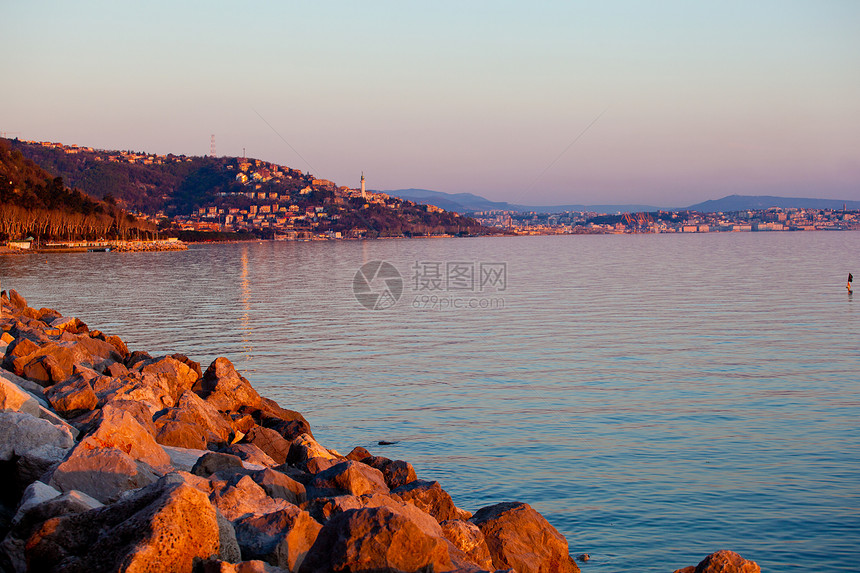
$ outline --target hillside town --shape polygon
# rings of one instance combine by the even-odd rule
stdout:
[[[519,235],[579,234],[671,233],[756,232],[835,230],[860,230],[860,211],[852,210],[785,208],[773,207],[768,209],[710,213],[686,211],[660,211],[649,213],[622,213],[610,214],[591,212],[568,212],[551,214],[504,211],[477,212],[472,215],[483,225],[504,229]]]
[[[396,212],[417,207],[427,214],[445,214],[445,210],[433,205],[422,205],[384,193],[367,190],[363,173],[360,187],[339,186],[333,182],[284,166],[258,159],[242,158],[219,158],[220,166],[230,184],[216,189],[202,206],[196,206],[191,212],[167,214],[163,209],[153,213],[131,210],[135,216],[159,226],[184,231],[232,233],[264,233],[269,237],[282,240],[366,238],[369,229],[357,224],[338,224],[342,218],[374,208]],[[497,233],[520,235],[664,233],[763,232],[860,229],[860,211],[843,209],[773,208],[711,213],[692,211],[663,211],[635,213],[606,213],[575,211],[548,213],[508,211],[483,211],[446,214],[456,217],[472,217],[476,222]],[[69,156],[87,154],[95,163],[149,166],[190,163],[201,158],[169,154],[163,155],[131,151],[110,151],[53,142],[21,141],[26,144],[59,151]]]

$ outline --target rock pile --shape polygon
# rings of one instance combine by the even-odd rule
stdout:
[[[316,442],[306,418],[260,395],[226,358],[218,358],[206,369],[182,354],[154,357],[142,351],[131,352],[120,338],[89,329],[83,322],[50,309],[32,309],[17,292],[0,293],[0,357],[0,481],[0,571],[130,572],[153,571],[215,573],[288,572],[471,572],[499,570],[542,573],[579,571],[564,537],[527,503],[509,502],[486,507],[473,514],[457,507],[438,482],[419,479],[410,463],[377,456],[358,446],[345,456]],[[755,572],[738,556],[688,570]]]
[[[519,572],[578,572],[564,537],[526,503],[506,503],[481,509],[475,516],[457,507],[438,482],[419,479],[411,463],[375,456],[359,446],[345,456],[316,442],[306,418],[260,395],[226,358],[218,358],[205,370],[182,354],[154,357],[142,351],[130,352],[124,342],[50,309],[32,309],[17,292],[2,295],[0,395],[0,477],[6,485],[0,498],[0,569],[12,571],[284,571],[312,573],[334,571],[489,571],[514,568]]]

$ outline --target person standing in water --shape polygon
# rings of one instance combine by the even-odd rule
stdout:
[[[853,292],[852,291],[852,288],[853,274],[849,273],[846,287],[849,293]]]

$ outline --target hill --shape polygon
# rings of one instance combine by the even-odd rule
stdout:
[[[761,210],[775,207],[780,208],[831,209],[837,210],[846,207],[853,210],[860,209],[860,201],[853,201],[829,199],[807,198],[797,198],[773,196],[754,196],[730,195],[719,199],[706,201],[687,207],[686,210],[704,212],[726,212],[750,210]]]
[[[472,218],[383,194],[372,194],[362,198],[361,193],[288,167],[257,159],[241,157],[190,157],[179,155],[160,155],[131,151],[110,151],[57,143],[12,140],[8,143],[17,153],[27,157],[46,170],[61,177],[93,198],[102,198],[128,209],[152,215],[171,216],[178,228],[184,231],[231,232],[251,233],[259,237],[270,238],[278,234],[306,236],[326,233],[367,237],[490,233]]]
[[[421,189],[400,189],[385,192],[391,195],[463,213],[471,213],[492,210],[541,213],[582,212],[615,213],[632,212],[655,211],[660,208],[651,205],[631,204],[602,204],[596,205],[574,204],[544,206],[526,205],[491,201],[483,197],[469,193],[450,193]]]

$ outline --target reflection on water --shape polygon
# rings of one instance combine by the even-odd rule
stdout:
[[[200,246],[176,253],[91,254],[0,258],[2,284],[20,290],[34,306],[52,306],[154,353],[183,352],[206,364],[221,354],[232,359],[261,392],[307,415],[322,443],[344,451],[361,444],[377,454],[410,460],[424,479],[439,479],[466,510],[513,498],[531,503],[570,539],[572,552],[590,552],[589,570],[664,571],[692,564],[715,549],[732,548],[771,571],[802,571],[813,561],[817,571],[853,571],[860,534],[860,391],[857,380],[859,327],[853,304],[845,305],[846,252],[856,251],[857,233],[844,232],[510,238]],[[408,305],[410,280],[399,304],[387,311],[365,311],[350,289],[357,268],[371,260],[389,260],[407,278],[415,261],[505,261],[508,280],[503,309],[421,312]],[[400,442],[396,446],[377,447],[380,438]]]
[[[249,277],[248,252],[248,246],[243,246],[241,253],[241,284],[240,282],[241,291],[242,313],[240,319],[240,327],[242,334],[242,338],[245,361],[252,361],[252,353],[253,349],[251,340],[252,338],[250,313],[251,313],[251,285]]]

